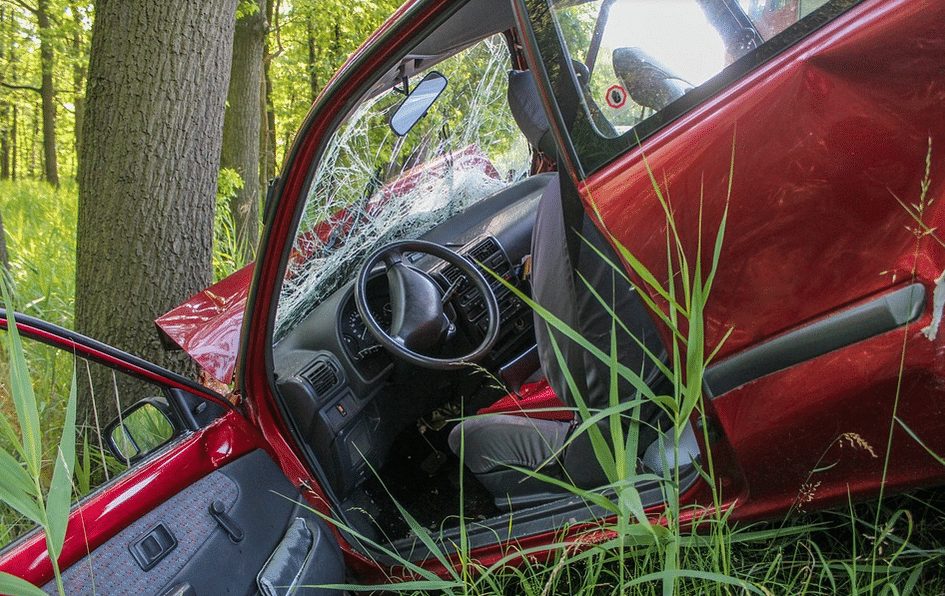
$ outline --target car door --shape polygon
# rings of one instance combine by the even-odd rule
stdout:
[[[701,239],[703,255],[709,255],[726,206],[728,213],[719,268],[705,314],[707,347],[714,347],[729,333],[705,379],[715,435],[735,456],[723,482],[727,499],[739,499],[739,516],[759,516],[812,502],[825,505],[874,494],[881,486],[904,487],[943,482],[945,471],[926,451],[945,452],[941,318],[945,255],[939,229],[943,220],[941,165],[945,123],[940,114],[945,88],[939,59],[945,46],[945,4],[918,0],[810,1],[714,0],[566,2],[522,0],[520,7],[531,29],[526,45],[532,63],[544,66],[540,81],[579,200],[600,211],[604,226],[662,280],[667,278],[667,223],[653,186],[655,180],[669,200],[690,263]],[[575,59],[591,71],[589,83],[572,65]],[[609,11],[613,32],[595,15]]]
[[[28,340],[35,340],[63,353],[70,374],[75,362],[79,395],[91,389],[93,402],[117,398],[123,411],[119,424],[105,426],[100,450],[97,434],[86,434],[78,449],[93,453],[86,461],[85,481],[77,473],[76,489],[89,482],[89,462],[105,464],[97,472],[108,479],[73,505],[60,562],[65,593],[206,594],[229,593],[284,593],[293,586],[344,582],[344,566],[334,535],[266,451],[270,448],[240,410],[224,397],[181,376],[78,334],[22,315],[15,316],[18,331],[26,341],[27,356],[37,355]],[[57,589],[42,532],[29,530],[0,553],[0,570],[21,577],[53,593]],[[0,310],[0,327],[7,329],[7,312]],[[117,394],[119,385],[135,403],[122,403],[126,396]],[[92,380],[106,378],[104,386]]]

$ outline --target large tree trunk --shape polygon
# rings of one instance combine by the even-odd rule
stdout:
[[[235,170],[243,180],[243,186],[230,201],[230,212],[234,221],[238,244],[242,249],[244,262],[250,262],[254,257],[259,231],[259,192],[258,177],[260,157],[259,144],[261,120],[260,97],[263,80],[263,65],[267,24],[264,7],[257,5],[255,12],[240,19],[236,23],[233,40],[233,52],[223,136],[221,167]]]
[[[38,0],[36,13],[40,42],[41,76],[40,92],[42,105],[43,129],[43,142],[44,172],[45,178],[49,183],[59,186],[56,132],[56,93],[53,80],[55,56],[53,44],[49,8],[49,0]]]
[[[91,47],[84,132],[80,149],[77,248],[76,326],[81,332],[153,361],[182,370],[186,359],[163,352],[154,327],[154,319],[212,282],[211,253],[216,187],[237,0],[98,0]],[[115,414],[114,400],[99,400],[99,420],[103,422]],[[88,414],[91,405],[84,400],[83,411]]]
[[[263,78],[261,104],[260,153],[260,187],[261,197],[267,195],[269,181],[275,176],[275,155],[276,133],[275,113],[272,100],[273,90],[271,75],[271,64],[274,57],[272,50],[271,34],[267,32],[264,62],[263,67]],[[266,19],[270,26],[270,33],[275,19],[274,12],[274,0],[266,0]]]

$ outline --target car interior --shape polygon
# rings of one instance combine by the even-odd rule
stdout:
[[[622,261],[592,218],[569,207],[580,203],[568,177],[557,175],[555,144],[533,74],[525,64],[508,0],[479,0],[465,4],[372,85],[338,128],[313,173],[307,201],[290,254],[277,311],[273,350],[274,376],[285,418],[347,525],[374,541],[421,552],[395,502],[444,541],[457,532],[460,499],[473,546],[594,516],[594,507],[520,469],[537,470],[583,488],[606,488],[608,481],[586,436],[572,437],[581,400],[592,410],[607,408],[611,382],[608,366],[551,325],[521,298],[528,297],[607,354],[611,351],[612,309],[623,324],[615,333],[619,359],[654,395],[671,390],[655,362],[666,358],[666,349],[638,292],[613,265]],[[615,48],[609,59],[643,117],[686,93],[693,85],[635,48]],[[638,471],[662,475],[674,458],[666,413],[649,403],[636,412],[641,425]],[[585,89],[590,114],[606,136],[625,128],[595,103],[593,64],[572,55],[575,81]],[[409,91],[432,83],[435,74],[437,96],[405,135],[392,131],[396,110],[411,103]],[[681,481],[695,482],[699,447],[692,429],[686,428],[679,452]],[[748,47],[738,21],[730,27],[715,27],[729,47]],[[642,388],[620,379],[619,400],[636,400]],[[658,487],[640,484],[645,506],[662,499]],[[606,27],[602,2],[587,3]],[[719,11],[708,11],[707,23],[720,23]],[[697,2],[711,8],[730,2]]]

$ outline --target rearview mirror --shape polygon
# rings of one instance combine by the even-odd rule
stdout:
[[[447,85],[447,77],[435,71],[428,74],[414,87],[392,115],[390,121],[390,127],[397,136],[405,136],[426,114],[429,109],[443,92]]]
[[[105,438],[110,451],[120,461],[128,465],[148,455],[167,443],[176,435],[176,429],[167,410],[167,404],[157,397],[140,401],[123,412],[120,417],[109,424],[105,429]]]

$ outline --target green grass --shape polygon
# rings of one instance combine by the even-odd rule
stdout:
[[[667,508],[661,520],[645,516],[635,482],[641,479],[634,464],[639,424],[634,418],[641,399],[657,402],[678,427],[692,416],[703,416],[701,376],[718,346],[704,346],[703,312],[711,300],[712,284],[725,236],[725,220],[699,223],[704,232],[697,248],[682,245],[667,192],[653,176],[653,196],[665,208],[668,280],[661,280],[624,248],[620,254],[659,299],[661,318],[674,333],[669,364],[661,364],[673,387],[667,395],[655,395],[634,372],[615,361],[615,350],[599,350],[532,302],[547,323],[584,346],[610,366],[613,387],[619,377],[638,388],[638,401],[625,404],[613,392],[610,407],[596,412],[579,401],[580,432],[588,433],[617,498],[611,502],[594,492],[563,484],[586,501],[605,507],[613,516],[592,526],[596,541],[561,539],[548,553],[508,544],[506,557],[495,565],[481,565],[469,552],[465,525],[456,544],[443,544],[401,509],[415,534],[450,572],[441,578],[402,558],[403,575],[380,586],[393,592],[410,593],[563,595],[568,594],[940,594],[945,592],[945,497],[942,490],[926,490],[810,514],[795,508],[784,519],[762,525],[731,525],[720,494],[713,495],[716,507],[703,511],[698,529],[684,522],[691,511],[681,504],[678,469],[658,478]],[[24,312],[67,326],[71,326],[75,252],[75,186],[55,190],[42,183],[0,182],[0,205],[5,225],[17,303]],[[31,468],[44,488],[51,482],[70,392],[73,360],[57,350],[28,343],[25,356],[33,373],[37,416],[41,421],[41,465]],[[218,215],[214,269],[217,279],[239,267],[239,245],[233,239],[231,223],[223,212]],[[92,487],[97,458],[91,435],[80,437],[74,476],[75,493],[84,495]],[[925,200],[920,197],[915,204],[899,200],[918,224],[917,243],[928,237],[941,243],[934,229],[923,221]],[[23,516],[0,507],[0,545],[23,528]],[[6,379],[16,361],[16,351],[0,350],[0,378]],[[7,393],[2,392],[0,409],[8,420],[17,420],[18,413]],[[701,470],[709,485],[715,487],[712,455],[708,453]],[[16,435],[0,435],[0,449],[17,453]],[[613,315],[612,337],[623,324]],[[227,180],[217,204],[225,205]],[[376,586],[345,586],[350,589],[373,590]],[[613,263],[615,275],[626,275],[621,267]],[[384,544],[375,546],[398,559]],[[889,427],[904,425],[893,416]],[[0,579],[0,592],[11,590]],[[597,297],[607,307],[608,297]]]
[[[77,196],[77,186],[68,181],[58,190],[45,183],[33,181],[0,181],[0,212],[3,218],[16,303],[20,311],[69,328],[73,327],[75,284]]]

